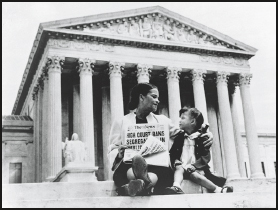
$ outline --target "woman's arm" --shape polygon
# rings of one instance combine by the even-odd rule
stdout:
[[[121,160],[123,158],[119,158],[118,155],[118,150],[120,145],[122,145],[121,133],[122,129],[122,119],[120,120],[115,120],[112,125],[110,131],[109,140],[110,144],[108,148],[108,158],[111,166],[115,165],[116,156],[117,158],[118,156],[117,160]]]
[[[202,138],[206,138],[203,140],[203,144],[206,149],[209,149],[213,143],[213,134],[210,132],[208,132],[203,134],[199,137]]]

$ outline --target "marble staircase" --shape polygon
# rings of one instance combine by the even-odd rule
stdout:
[[[241,180],[232,180],[226,183],[234,186],[234,193],[222,194],[209,193],[204,189],[189,181],[184,181],[182,187],[186,194],[180,195],[164,195],[142,196],[134,197],[120,196],[116,196],[115,187],[112,181],[89,182],[67,183],[68,182],[44,183],[12,184],[6,184],[2,185],[2,208],[8,208],[12,207],[17,208],[37,207],[38,208],[50,208],[54,207],[61,208],[85,207],[89,208],[104,207],[121,207],[125,208],[140,207],[188,207],[212,208],[223,207],[276,207],[276,179],[267,179],[257,180],[243,179]]]

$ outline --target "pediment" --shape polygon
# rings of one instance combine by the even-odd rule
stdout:
[[[175,43],[175,45],[189,45],[187,46],[206,48],[235,50],[251,52],[253,53],[257,51],[256,49],[240,42],[194,21],[159,6],[151,7],[125,11],[106,14],[96,15],[79,18],[51,22],[42,24],[43,28],[59,29],[101,36],[120,37],[134,41],[143,40],[154,43],[158,42]]]

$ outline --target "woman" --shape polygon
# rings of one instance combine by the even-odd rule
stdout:
[[[132,164],[127,164],[122,161],[124,152],[127,147],[124,143],[124,133],[128,125],[134,124],[147,123],[153,124],[156,123],[162,123],[168,125],[170,139],[180,132],[180,129],[174,125],[170,119],[163,115],[157,115],[153,114],[157,109],[159,101],[159,92],[157,87],[149,83],[139,83],[133,87],[129,104],[129,109],[134,111],[115,121],[112,125],[109,138],[111,144],[108,149],[108,156],[110,161],[113,165],[112,169],[114,171],[113,179],[117,187],[118,195],[128,195],[132,196],[139,195],[148,195],[153,193],[158,194],[163,194],[163,190],[168,186],[171,186],[173,179],[173,173],[170,167],[166,167],[147,165],[146,161],[140,155],[136,155],[132,160]],[[204,142],[206,147],[210,147],[212,143],[212,133],[206,133],[205,136],[209,136],[208,140]]]

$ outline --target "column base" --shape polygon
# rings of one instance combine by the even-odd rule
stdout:
[[[262,179],[266,178],[262,172],[258,172],[258,173],[251,174],[250,177],[252,179]]]
[[[52,182],[55,178],[55,176],[50,176],[46,178],[45,181],[42,182]]]
[[[53,182],[95,182],[97,181],[96,172],[99,169],[91,162],[70,162],[64,167],[62,169],[52,181]]]
[[[235,174],[231,174],[227,176],[227,180],[229,180],[240,179],[241,177],[239,173],[233,173]]]

